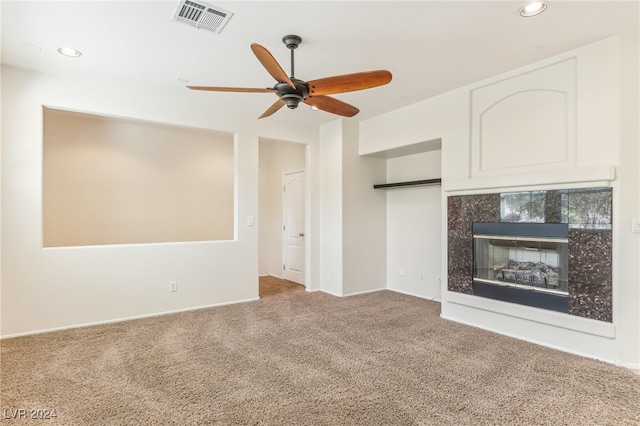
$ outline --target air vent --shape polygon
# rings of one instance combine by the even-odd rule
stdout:
[[[186,0],[182,0],[179,4],[174,15],[174,20],[181,22],[187,23],[197,28],[207,29],[216,33],[220,33],[223,28],[232,17],[233,13],[214,6],[209,5],[205,3]]]

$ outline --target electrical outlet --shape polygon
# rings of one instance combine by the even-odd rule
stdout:
[[[424,272],[422,272],[419,274],[419,278],[420,280],[424,280],[425,277]]]
[[[177,281],[173,281],[169,283],[169,291],[172,292],[177,292]]]
[[[406,276],[406,272],[404,268],[400,268],[399,272],[399,276],[404,277]]]
[[[634,218],[636,219],[632,219],[632,233],[635,233],[640,234],[640,218]]]

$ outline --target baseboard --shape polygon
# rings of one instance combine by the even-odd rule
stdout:
[[[327,294],[337,297],[343,297],[343,294],[340,294],[329,291],[322,289],[318,290],[320,291]]]
[[[629,369],[633,371],[637,374],[640,375],[640,363],[632,363],[616,362],[615,364],[622,367]]]
[[[385,287],[383,288],[376,289],[370,290],[368,290],[357,292],[345,294],[344,293],[342,297],[347,297],[360,295],[377,292],[385,290],[387,290],[387,288]]]
[[[260,275],[260,277],[271,277],[279,279],[283,279],[284,281],[284,278],[280,276],[271,274],[266,273],[268,274]]]
[[[328,294],[338,297],[348,297],[360,295],[382,291],[386,290],[395,292],[400,294],[404,294],[410,296],[415,297],[440,303],[439,299],[425,297],[407,292],[397,290],[385,287],[375,289],[358,292],[343,294],[339,294],[328,291],[323,289],[317,290],[311,290],[314,291],[321,291]]]
[[[116,323],[140,319],[149,318],[185,312],[230,305],[255,301],[259,300],[259,298],[253,298],[241,300],[200,306],[175,310],[161,312],[157,313],[126,317],[117,319],[93,322],[67,326],[32,331],[1,336],[0,335],[0,340],[4,339],[34,335],[53,332],[94,326],[111,324]]]
[[[434,297],[428,297],[412,293],[391,288],[387,288],[387,290],[406,295],[419,298],[426,300],[433,301],[440,303],[441,303],[441,299],[439,297],[441,292],[439,290],[437,293]]]

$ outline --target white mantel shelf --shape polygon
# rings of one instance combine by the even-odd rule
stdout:
[[[502,188],[580,184],[587,184],[591,186],[609,186],[611,181],[615,180],[615,166],[600,166],[596,167],[579,168],[564,170],[557,170],[545,172],[527,173],[504,176],[484,176],[468,179],[459,179],[445,180],[443,183],[443,191],[448,192],[469,191],[476,190],[488,190]]]

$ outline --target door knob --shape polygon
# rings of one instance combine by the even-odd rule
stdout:
[[[299,233],[300,238],[301,237],[304,237],[304,233]]]

